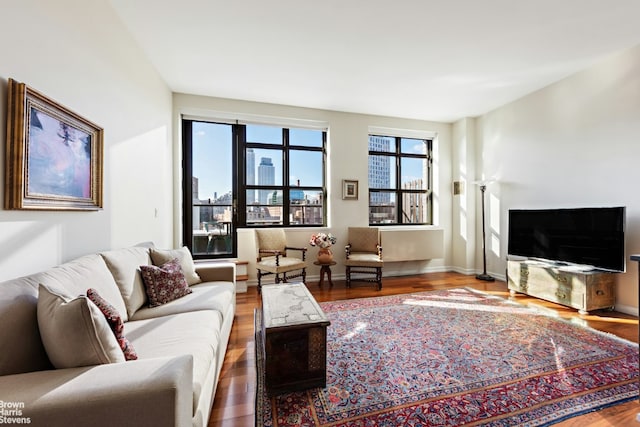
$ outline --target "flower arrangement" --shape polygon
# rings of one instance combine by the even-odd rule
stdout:
[[[309,242],[310,246],[317,246],[321,248],[328,248],[335,244],[337,239],[330,233],[318,233],[312,235]]]

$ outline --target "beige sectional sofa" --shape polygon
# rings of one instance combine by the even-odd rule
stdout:
[[[235,265],[231,263],[194,264],[186,248],[176,251],[161,251],[148,244],[88,255],[42,272],[0,283],[0,410],[0,417],[12,418],[15,424],[21,420],[33,426],[206,426],[208,421],[235,314]],[[86,326],[105,326],[89,314],[97,308],[83,300],[88,288],[93,288],[119,312],[124,322],[124,334],[137,353],[138,359],[111,363],[102,362],[86,366],[55,368],[48,354],[67,351],[71,365],[84,358],[84,349],[72,349],[79,342],[76,336]],[[184,273],[192,293],[157,307],[149,308],[139,267],[177,255],[183,256],[180,262],[196,270]],[[58,324],[59,319],[42,308],[45,297],[37,304],[41,285],[51,292],[62,294],[67,299],[77,297],[85,310],[74,326]],[[102,342],[98,342],[89,352],[104,350]],[[51,329],[57,331],[53,338]]]

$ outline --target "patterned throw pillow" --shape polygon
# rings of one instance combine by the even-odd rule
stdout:
[[[108,302],[99,295],[95,289],[91,288],[87,290],[87,296],[100,310],[104,315],[115,336],[118,343],[124,354],[126,360],[137,360],[138,356],[134,348],[124,334],[124,325],[121,317],[117,310]]]
[[[149,307],[155,307],[173,301],[193,292],[188,285],[178,259],[174,258],[160,266],[146,265],[140,266],[142,276],[149,302]]]

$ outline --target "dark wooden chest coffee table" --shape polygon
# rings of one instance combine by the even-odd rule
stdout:
[[[303,283],[287,283],[272,285],[262,285],[262,323],[261,327],[264,345],[265,383],[269,395],[281,394],[286,392],[326,386],[326,328],[331,323]]]

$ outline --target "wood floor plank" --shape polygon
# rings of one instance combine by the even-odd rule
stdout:
[[[253,427],[254,421],[256,376],[255,365],[254,310],[260,306],[260,298],[255,287],[249,287],[247,293],[237,294],[237,311],[208,427]],[[383,278],[383,290],[376,291],[374,285],[363,283],[354,283],[351,288],[346,288],[344,281],[334,280],[334,287],[325,285],[321,290],[315,281],[306,284],[318,302],[406,293],[450,288],[469,287],[491,293],[509,299],[509,294],[505,281],[485,282],[476,280],[475,277],[456,273],[429,273],[420,275]],[[613,311],[594,311],[586,315],[579,315],[576,310],[520,294],[513,298],[520,303],[534,305],[553,314],[618,336],[633,342],[638,342],[638,318]],[[555,425],[562,427],[640,427],[640,423],[636,421],[636,414],[640,412],[640,403],[636,400],[570,419]]]

